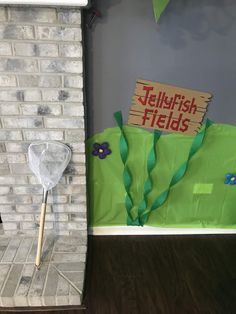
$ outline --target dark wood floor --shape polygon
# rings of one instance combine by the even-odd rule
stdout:
[[[236,314],[236,235],[212,235],[208,236],[133,236],[89,237],[89,251],[84,304],[88,310],[80,311],[75,309],[46,313],[75,314],[83,313],[94,314],[183,314],[194,313],[209,314],[213,313]]]
[[[225,314],[236,313],[236,236],[210,235],[212,236],[130,236],[98,237],[90,238],[90,247],[87,288],[85,303],[88,308],[88,314],[136,314],[175,313],[179,314],[192,313],[221,313]]]

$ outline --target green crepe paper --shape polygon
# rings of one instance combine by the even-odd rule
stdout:
[[[129,151],[129,147],[124,130],[123,125],[123,121],[122,114],[121,112],[117,112],[113,115],[119,127],[121,132],[120,141],[120,153],[122,162],[124,166],[123,175],[123,180],[126,193],[125,200],[125,205],[127,213],[127,224],[135,226],[139,225],[139,223],[137,215],[137,211],[133,212],[134,206],[132,197],[130,193],[130,188],[132,184],[132,178],[131,173],[127,164],[127,160]]]
[[[144,225],[144,221],[142,219],[143,215],[145,212],[147,208],[148,200],[148,196],[151,191],[152,191],[153,185],[153,180],[151,179],[151,175],[152,171],[156,165],[157,161],[156,154],[156,145],[160,138],[162,133],[158,130],[154,130],[153,135],[153,144],[149,153],[147,161],[147,178],[144,184],[144,188],[143,199],[140,204],[138,209],[139,225],[143,226]]]
[[[197,228],[203,227],[214,228],[236,228],[236,185],[228,185],[224,184],[226,173],[236,173],[236,127],[222,124],[214,124],[208,130],[202,146],[198,152],[192,158],[188,166],[188,170],[182,180],[173,186],[166,202],[156,210],[151,212],[146,225],[166,227]],[[126,194],[123,183],[123,173],[124,167],[121,160],[119,147],[120,137],[120,128],[112,128],[96,135],[87,141],[88,180],[90,215],[90,226],[127,226],[127,214],[124,201]],[[161,137],[157,144],[156,152],[158,161],[150,174],[154,186],[148,196],[147,205],[149,209],[159,194],[166,190],[176,170],[187,160],[189,151],[193,141],[192,137],[185,136],[178,134],[169,134]],[[144,183],[148,176],[147,171],[147,159],[153,144],[153,134],[143,129],[125,126],[124,130],[129,146],[129,152],[127,163],[132,175],[132,183],[130,191],[134,204],[137,208],[143,199],[143,192]],[[92,156],[93,143],[109,142],[112,154],[101,160],[97,157]],[[212,193],[197,193],[194,189],[195,184],[206,185],[212,185]]]
[[[169,0],[153,0],[153,6],[155,18],[156,22],[158,22],[160,18],[161,15],[165,9],[169,2]]]
[[[123,180],[126,193],[125,201],[125,205],[127,213],[127,225],[131,225],[135,226],[144,225],[141,219],[141,215],[145,212],[147,205],[147,198],[152,189],[152,181],[150,177],[152,171],[156,163],[156,157],[155,150],[156,144],[162,134],[159,130],[155,130],[153,134],[153,145],[149,154],[147,161],[147,173],[148,177],[144,184],[144,192],[143,199],[140,204],[138,208],[134,207],[134,203],[132,197],[130,193],[130,188],[132,184],[132,176],[127,163],[129,148],[129,144],[128,144],[124,130],[122,113],[119,111],[114,114],[114,117],[119,127],[121,132],[120,139],[120,153],[122,162],[124,166],[123,176]]]
[[[205,136],[208,128],[213,124],[210,120],[207,120],[205,125],[202,128],[196,135],[193,140],[191,145],[187,160],[178,168],[171,179],[171,180],[167,189],[158,195],[150,209],[148,208],[142,213],[142,217],[140,217],[141,221],[142,221],[142,225],[146,223],[148,223],[147,222],[149,218],[150,212],[156,210],[165,203],[173,186],[180,182],[183,178],[186,173],[189,164],[192,158],[198,151],[201,147],[204,141]]]

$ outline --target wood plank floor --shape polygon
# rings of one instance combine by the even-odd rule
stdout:
[[[236,313],[236,235],[211,235],[209,236],[126,236],[98,237],[90,238],[87,288],[85,302],[88,309],[87,313],[94,314],[160,314],[215,313],[230,314]]]
[[[105,236],[89,237],[89,251],[84,304],[88,310],[64,309],[53,311],[47,311],[48,314],[56,313],[61,314],[78,314],[82,313],[95,314],[186,314],[205,314],[236,314],[236,235],[215,235],[201,236]]]

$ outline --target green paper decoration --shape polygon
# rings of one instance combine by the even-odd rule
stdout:
[[[153,144],[149,153],[147,160],[147,178],[144,184],[144,190],[143,199],[140,204],[138,210],[139,223],[142,227],[144,224],[144,220],[143,222],[142,218],[148,205],[148,196],[151,191],[152,191],[153,185],[153,181],[151,177],[151,174],[157,162],[156,151],[156,145],[159,140],[161,136],[162,132],[158,130],[154,130],[153,137]]]
[[[192,158],[198,151],[201,147],[203,143],[206,133],[207,130],[212,124],[213,123],[209,121],[211,120],[207,120],[206,123],[200,131],[194,138],[189,152],[187,160],[180,166],[174,174],[167,189],[160,194],[155,200],[150,209],[146,209],[142,214],[141,221],[142,221],[142,225],[146,223],[147,222],[151,212],[158,209],[161,206],[167,201],[171,188],[178,183],[179,183],[186,173],[189,163]]]
[[[128,156],[129,148],[125,134],[123,127],[123,120],[121,112],[117,112],[113,115],[119,127],[121,132],[120,141],[120,154],[122,162],[124,166],[123,177],[124,187],[126,192],[125,201],[125,205],[127,213],[127,224],[135,226],[135,225],[139,225],[138,219],[135,213],[132,212],[134,205],[132,198],[130,194],[130,189],[132,182],[132,178],[131,173],[127,164],[127,160]]]
[[[146,225],[159,227],[192,228],[227,228],[236,229],[236,212],[235,208],[236,198],[236,186],[224,184],[226,173],[236,173],[236,126],[214,124],[208,129],[202,147],[192,158],[185,176],[176,184],[172,188],[167,200],[158,209],[151,212]],[[120,127],[107,129],[101,133],[95,135],[87,141],[88,184],[89,196],[89,220],[90,226],[127,226],[127,213],[124,200],[126,193],[123,182],[123,175],[124,167],[120,154]],[[157,161],[150,174],[153,187],[147,198],[147,207],[151,208],[157,196],[167,189],[173,176],[183,163],[187,160],[191,146],[194,138],[178,134],[163,135],[156,145],[156,153]],[[129,145],[129,151],[126,162],[132,176],[132,181],[129,191],[135,206],[133,210],[134,218],[138,216],[138,210],[144,196],[144,184],[148,177],[147,162],[150,152],[153,147],[153,134],[141,128],[123,126],[126,139]],[[93,143],[108,142],[112,151],[108,158],[102,160],[92,157]]]
[[[158,22],[160,18],[161,15],[165,9],[169,2],[169,0],[153,0],[153,6],[155,18],[156,22]]]
[[[143,226],[143,222],[140,219],[145,211],[147,207],[147,198],[152,189],[152,181],[150,175],[153,169],[156,164],[156,160],[155,147],[161,135],[161,132],[157,130],[154,131],[153,136],[153,145],[149,154],[147,162],[147,169],[148,177],[144,185],[144,193],[143,198],[138,208],[138,212],[136,209],[136,213],[131,213],[135,209],[134,203],[130,194],[130,189],[132,181],[132,176],[129,169],[127,165],[128,153],[128,148],[129,146],[125,134],[123,126],[123,122],[122,113],[119,111],[114,114],[114,117],[119,127],[121,132],[120,143],[120,153],[121,157],[124,167],[123,178],[125,190],[126,190],[125,205],[128,217],[127,218],[127,225],[131,225],[135,226],[139,225]],[[134,214],[135,214],[135,218],[133,218]]]

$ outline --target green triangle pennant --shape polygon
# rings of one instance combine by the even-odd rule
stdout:
[[[161,15],[165,9],[169,2],[169,0],[153,0],[153,5],[155,18],[156,22],[158,22],[160,18]]]

